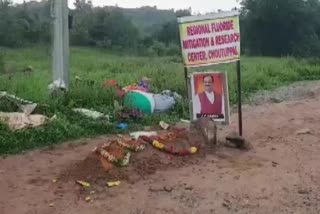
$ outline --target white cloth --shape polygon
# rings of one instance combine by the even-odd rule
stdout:
[[[11,113],[4,112],[0,112],[0,121],[6,124],[13,130],[18,130],[31,127],[32,128],[38,127],[46,123],[47,119],[48,119],[46,116],[42,115],[27,115],[24,113],[13,112]]]

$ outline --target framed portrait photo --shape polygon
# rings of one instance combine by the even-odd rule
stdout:
[[[192,73],[190,76],[190,89],[189,91],[191,99],[191,103],[190,106],[192,110],[191,113],[191,118],[194,120],[205,117],[213,120],[219,124],[228,125],[230,121],[229,102],[228,85],[227,80],[227,76],[226,72],[219,72],[210,71],[206,72],[202,72]]]

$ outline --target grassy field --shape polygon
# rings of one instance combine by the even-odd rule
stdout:
[[[123,86],[136,82],[143,76],[151,77],[151,92],[159,92],[164,89],[174,90],[183,95],[184,101],[178,104],[171,113],[163,115],[155,115],[136,122],[128,121],[131,129],[137,129],[143,125],[150,125],[156,123],[160,120],[172,121],[188,117],[188,109],[186,103],[186,90],[184,80],[183,67],[180,57],[139,57],[109,53],[101,50],[82,48],[72,48],[70,66],[71,80],[70,93],[64,99],[52,100],[47,92],[47,87],[51,80],[50,57],[47,50],[40,47],[15,50],[6,50],[3,59],[5,69],[0,74],[0,91],[4,90],[23,98],[42,104],[46,104],[49,106],[41,108],[41,113],[45,113],[49,117],[56,114],[58,119],[40,128],[15,132],[11,131],[4,125],[0,125],[0,154],[16,153],[26,150],[55,144],[66,140],[116,132],[113,125],[99,121],[93,121],[72,112],[70,108],[81,107],[93,109],[113,115],[114,111],[113,104],[117,98],[111,90],[103,86],[103,81],[112,79],[116,80]],[[245,97],[259,90],[269,90],[295,81],[320,79],[320,64],[318,60],[305,59],[299,60],[292,58],[243,57],[241,63],[243,91]],[[207,67],[211,70],[222,70],[228,72],[230,99],[231,104],[236,103],[236,85],[235,64]],[[94,86],[89,86],[84,84],[80,86],[75,84],[75,76],[90,81],[94,81]],[[33,66],[34,72],[30,75],[26,75],[21,71],[28,66]],[[0,111],[9,110],[0,103]],[[0,69],[2,64],[0,60]]]

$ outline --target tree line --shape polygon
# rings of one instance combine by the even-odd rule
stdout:
[[[175,55],[180,54],[178,25],[175,17],[187,16],[191,15],[191,9],[168,11],[161,18],[161,10],[157,15],[157,21],[152,25],[148,23],[157,9],[145,7],[149,17],[139,16],[139,25],[119,7],[93,7],[91,1],[85,0],[75,0],[74,9],[70,10],[70,45],[96,47],[105,49],[151,55]],[[281,56],[290,55],[305,57],[320,57],[320,0],[242,0],[240,20],[241,26],[241,44],[242,52],[247,55]],[[14,5],[11,0],[0,0],[0,46],[9,47],[18,47],[36,44],[51,44],[51,35],[52,29],[50,11],[51,0],[43,0],[39,2],[30,2]],[[165,20],[164,24],[159,22]],[[148,27],[139,27],[143,25]]]
[[[241,31],[243,51],[248,54],[273,56],[294,55],[304,57],[320,57],[320,0],[245,0],[240,4],[242,5],[241,16]]]

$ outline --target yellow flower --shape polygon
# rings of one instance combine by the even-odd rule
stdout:
[[[190,149],[190,153],[193,154],[194,154],[199,150],[195,147],[191,147]]]
[[[159,149],[163,149],[164,147],[164,145],[158,141],[154,140],[152,143],[153,146]]]
[[[121,182],[120,181],[116,181],[114,182],[107,182],[108,187],[112,187],[119,186]]]
[[[76,183],[84,187],[90,187],[90,183],[83,181],[79,181],[81,180],[77,181],[76,182]]]

